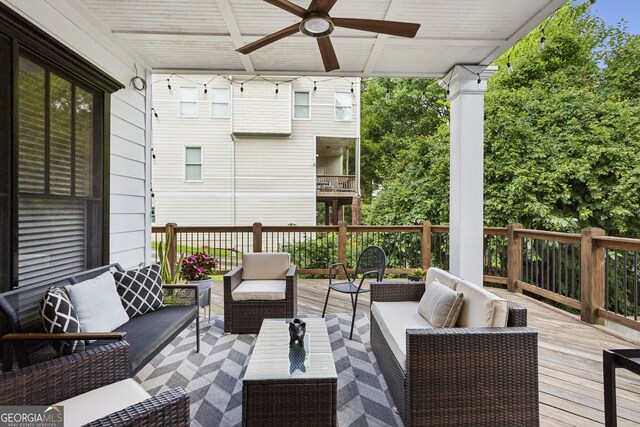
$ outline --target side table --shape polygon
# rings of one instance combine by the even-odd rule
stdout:
[[[616,387],[616,383],[615,372],[616,368],[624,368],[640,376],[640,349],[612,349],[614,350],[603,349],[603,368],[604,392],[605,414],[605,426],[610,427],[617,427]]]

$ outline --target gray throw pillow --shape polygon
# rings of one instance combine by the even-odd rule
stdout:
[[[428,284],[418,306],[418,313],[423,317],[434,327],[452,327],[455,325],[463,305],[463,294],[455,291],[436,280]]]
[[[129,317],[124,309],[117,291],[115,281],[113,275],[108,271],[97,277],[74,285],[66,285],[65,288],[74,307],[83,332],[111,332],[123,324],[129,321]]]

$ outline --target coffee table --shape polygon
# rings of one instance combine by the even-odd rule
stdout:
[[[243,379],[243,426],[337,426],[336,402],[337,394],[337,375],[325,320],[321,318],[305,318],[306,332],[304,347],[296,345],[290,347],[288,328],[290,319],[264,319],[257,340]]]

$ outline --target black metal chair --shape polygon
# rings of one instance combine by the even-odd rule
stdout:
[[[350,335],[349,339],[352,339],[358,296],[361,293],[369,292],[369,289],[362,289],[362,287],[365,277],[375,274],[376,281],[382,281],[386,266],[386,255],[383,249],[378,246],[369,246],[363,250],[358,259],[353,278],[350,277],[345,264],[340,263],[332,264],[329,268],[329,286],[323,310],[322,317],[324,318],[329,297],[331,290],[350,294],[353,310]],[[341,282],[333,283],[333,270],[339,267],[342,267],[347,281]],[[359,284],[355,284],[360,275]]]

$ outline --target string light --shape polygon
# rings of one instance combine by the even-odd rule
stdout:
[[[482,81],[479,72],[477,75],[478,79],[477,80],[477,84],[480,85]]]
[[[421,101],[424,103],[426,100],[426,94],[424,88],[421,93]]]
[[[275,94],[277,95],[279,92],[279,85],[280,84],[276,83]]]
[[[544,27],[542,30],[542,35],[540,39],[540,43],[539,48],[540,51],[544,50],[545,46],[546,38],[544,31]]]
[[[243,93],[244,91],[244,89],[243,84],[245,83],[241,83],[240,86],[240,92]]]
[[[390,89],[387,85],[385,97],[387,99],[391,98],[390,97]]]
[[[351,89],[350,89],[352,96],[354,93],[354,86],[353,88],[354,83],[352,81],[351,84]]]
[[[151,147],[152,159],[156,159],[156,155],[154,149],[152,148]]]
[[[313,90],[314,94],[315,94],[317,90],[317,85],[316,81],[313,82],[314,84]]]
[[[207,84],[204,84],[204,94],[206,95],[208,91],[207,88]]]
[[[167,84],[168,90],[171,90],[170,78],[167,78]]]
[[[152,107],[151,110],[153,113],[155,118],[158,118],[158,115],[154,107]]]

